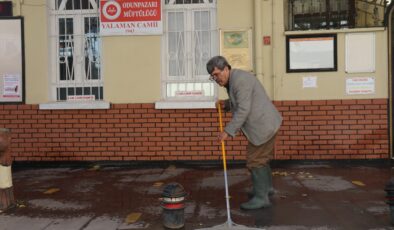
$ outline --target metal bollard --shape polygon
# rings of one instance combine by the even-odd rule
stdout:
[[[10,148],[11,140],[11,136],[9,130],[4,128],[0,128],[0,213],[10,208],[15,206],[15,200],[13,192],[12,181],[11,168],[12,160]]]
[[[179,229],[184,227],[184,206],[185,208],[184,202],[186,193],[182,185],[178,183],[174,182],[172,183],[166,184],[163,190],[161,201],[161,205],[163,209],[162,215],[162,219],[164,227],[171,229]]]
[[[394,178],[391,178],[389,182],[386,185],[385,189],[386,193],[386,197],[387,201],[386,202],[389,206],[391,222],[392,225],[394,225]]]

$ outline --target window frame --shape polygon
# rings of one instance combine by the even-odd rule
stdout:
[[[315,10],[316,5],[310,3],[309,6],[305,7],[307,10],[294,14],[292,1],[308,1],[306,0],[286,0],[284,5],[285,13],[285,31],[295,31],[318,30],[346,29],[361,28],[384,27],[384,17],[387,6],[388,6],[386,1],[381,1],[377,2],[361,0],[347,0],[347,9],[343,8],[332,10],[330,0],[324,0],[324,11],[311,12],[309,9],[311,6]],[[295,28],[295,18],[298,15],[305,20],[300,20],[305,24],[311,24],[303,28]],[[314,27],[311,22],[315,22],[319,21],[321,25]],[[343,19],[346,19],[346,23],[342,24]],[[315,20],[317,16],[318,20]],[[332,4],[335,5],[336,2]]]
[[[218,55],[219,49],[217,24],[216,19],[217,9],[216,0],[214,0],[210,3],[206,0],[204,0],[204,3],[194,4],[176,4],[174,0],[168,4],[163,4],[163,35],[161,41],[162,52],[161,81],[161,96],[162,100],[176,102],[189,101],[215,101],[218,96],[217,85],[210,81],[208,73],[201,75],[195,75],[195,56],[194,47],[195,42],[194,33],[196,31],[194,27],[194,13],[200,11],[207,11],[210,16],[210,32],[211,30],[210,39],[211,39],[210,48],[211,56]],[[169,63],[169,59],[167,55],[169,49],[168,44],[168,23],[169,13],[173,12],[184,12],[184,21],[186,22],[184,26],[184,31],[192,31],[191,33],[185,34],[184,39],[185,54],[184,54],[186,62],[185,65],[185,76],[170,76],[168,67]],[[210,87],[212,90],[212,96],[168,96],[167,88],[167,84],[179,84],[214,84]]]
[[[302,13],[294,15],[293,12],[292,2],[295,1],[307,1],[305,0],[287,0],[288,17],[288,26],[287,26],[289,31],[315,30],[322,29],[348,28],[353,28],[355,25],[355,21],[353,16],[352,18],[352,14],[354,14],[354,8],[355,0],[347,0],[348,10],[347,10],[349,13],[346,19],[347,19],[347,24],[343,26],[339,25],[339,26],[331,25],[329,24],[335,20],[331,20],[333,14],[338,14],[342,15],[343,14],[337,12],[342,12],[341,9],[337,9],[337,11],[332,11],[330,8],[330,0],[321,0],[324,1],[325,11],[322,11],[319,13],[312,12]],[[321,19],[325,19],[321,23],[325,22],[325,26],[320,26],[317,28],[295,28],[296,23],[295,22],[296,15],[308,15],[307,22],[313,21],[313,15],[316,15],[320,15]],[[308,6],[311,7],[313,6]]]
[[[61,99],[60,91],[64,89],[67,91],[74,90],[74,95],[76,99],[79,96],[86,96],[84,93],[78,94],[78,91],[84,92],[88,88],[90,92],[90,96],[94,96],[94,98],[87,98],[79,97],[84,101],[102,101],[104,98],[103,92],[104,88],[103,74],[101,60],[102,46],[101,37],[99,33],[96,34],[99,39],[99,46],[98,44],[100,68],[99,74],[97,79],[89,79],[85,72],[86,65],[85,46],[85,18],[97,18],[97,25],[99,28],[99,1],[93,0],[88,0],[88,2],[92,7],[92,9],[77,9],[71,10],[65,9],[68,0],[47,0],[49,5],[48,13],[49,17],[48,23],[49,29],[49,52],[49,96],[51,101],[62,102],[72,102],[72,99],[68,99],[67,96],[71,96],[66,93],[66,100]],[[59,32],[59,20],[62,18],[73,18],[73,48],[74,46],[73,58],[74,80],[62,80],[60,77],[59,66],[60,60],[59,41],[60,37]],[[98,96],[93,95],[96,90]],[[59,9],[56,4],[60,2]]]

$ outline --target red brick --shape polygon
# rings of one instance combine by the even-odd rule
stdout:
[[[348,130],[328,130],[327,133],[329,135],[336,135],[334,136],[344,134],[349,134],[345,132]]]
[[[311,105],[312,103],[312,101],[297,101],[297,105]]]
[[[337,117],[337,115],[341,115],[342,113],[342,111],[338,111],[332,110],[334,111],[327,111],[327,115],[334,115],[334,117]],[[337,122],[335,121],[328,121],[331,122]]]
[[[290,107],[290,110],[295,111],[303,111],[306,109],[302,106],[293,106],[295,107]]]
[[[292,111],[294,112],[286,112],[285,111],[284,116],[297,116],[295,115],[302,116],[308,116],[312,115],[312,111],[300,111],[296,112]]]
[[[289,111],[289,107],[287,106],[281,106],[277,107],[278,110],[282,112],[287,111]]]
[[[297,101],[282,101],[282,105],[285,106],[293,106],[297,105]]]
[[[372,102],[374,104],[388,104],[388,99],[373,99]]]
[[[319,121],[313,120],[312,124],[318,126],[322,127],[320,126],[325,125],[327,124],[327,120],[317,120]]]
[[[319,110],[319,106],[306,106],[303,108],[307,111],[314,111]]]

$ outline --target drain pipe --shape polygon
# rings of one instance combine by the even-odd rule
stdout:
[[[12,161],[10,148],[9,148],[11,141],[11,135],[8,129],[0,128],[0,213],[5,211],[10,208],[15,206],[15,200],[13,192],[12,182],[11,167]]]
[[[276,44],[277,43],[274,38],[275,37],[276,19],[274,13],[273,13],[276,7],[275,5],[275,1],[273,0],[271,2],[271,48],[271,57],[270,55],[271,61],[271,88],[272,86],[271,100],[275,101],[277,98],[276,94],[278,93],[276,87],[276,63],[275,58],[276,58],[275,54]]]
[[[264,83],[263,68],[263,61],[262,40],[262,0],[254,0],[254,30],[255,34],[254,38],[255,48],[255,69],[256,77],[260,80],[262,84]]]

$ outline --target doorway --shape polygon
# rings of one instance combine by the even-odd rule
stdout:
[[[393,6],[393,2],[391,2],[387,9],[385,18],[385,22],[388,30],[388,47],[389,47],[388,51],[389,69],[388,67],[389,75],[389,130],[390,158],[393,159],[394,157],[393,149],[394,139],[393,140],[394,124],[393,120],[394,113],[393,115],[394,101],[393,99],[394,95],[394,60],[393,56],[394,50],[394,22],[393,11],[394,7]]]

